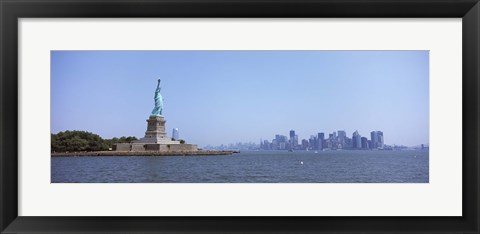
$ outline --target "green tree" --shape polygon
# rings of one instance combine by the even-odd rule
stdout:
[[[64,132],[60,132],[56,134],[51,134],[51,151],[57,152],[76,151],[94,151],[107,150],[108,146],[100,136],[96,134],[84,131],[66,131]]]
[[[100,151],[107,150],[117,143],[130,143],[138,139],[132,135],[127,137],[123,136],[119,138],[115,137],[111,139],[103,139],[98,135],[90,132],[82,131],[78,131],[68,131],[60,132],[56,134],[51,134],[51,152],[61,152],[90,151]]]
[[[75,135],[71,138],[66,139],[65,143],[66,145],[66,151],[85,151],[89,149],[89,142],[87,139],[83,139],[79,136],[77,135]]]
[[[107,139],[103,141],[107,144],[108,148],[112,148],[114,144],[121,143],[132,143],[134,141],[139,140],[134,136],[129,136],[127,137],[123,136],[119,138],[115,137],[111,139]]]

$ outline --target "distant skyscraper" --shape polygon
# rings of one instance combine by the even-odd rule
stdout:
[[[325,137],[324,133],[318,133],[318,138],[317,136],[318,144],[318,149],[320,149],[320,150],[324,148],[324,143]]]
[[[289,135],[291,140],[294,139],[295,135],[295,131],[294,130],[290,130],[290,134]]]
[[[289,135],[290,139],[289,137],[290,144],[293,146],[291,147],[295,146],[295,132],[294,130],[290,130]]]
[[[287,140],[287,136],[281,135],[277,135],[279,134],[275,135],[275,140],[276,138],[278,142],[282,142],[285,143],[289,140]]]
[[[179,136],[179,132],[178,128],[173,128],[172,138],[175,140],[179,140],[180,139]]]
[[[361,137],[359,133],[357,132],[359,131],[355,131],[352,136],[353,148],[360,149],[361,147]]]
[[[311,135],[309,141],[309,148],[314,149],[318,149],[318,144],[317,139],[315,135]]]
[[[271,146],[273,150],[278,150],[278,143],[276,139],[273,139],[271,143]]]
[[[343,146],[341,147],[345,146],[346,142],[346,132],[342,130],[339,130],[338,133],[338,142]]]
[[[275,137],[274,141],[272,141],[272,145],[273,145],[275,149],[286,149],[286,146],[288,142],[287,137],[287,136],[277,134]]]
[[[384,145],[384,143],[383,132],[379,131],[372,131],[371,134],[371,140],[372,148],[379,148],[383,149]]]
[[[378,135],[379,146],[378,147],[382,149],[384,148],[384,139],[383,132],[379,131],[377,131]]]
[[[276,134],[275,137],[276,142],[282,142],[282,136],[278,134]]]
[[[346,147],[343,148],[353,148],[353,142],[351,138],[346,137]]]
[[[377,131],[372,131],[371,134],[371,140],[372,148],[376,148],[374,149],[378,148],[378,135]]]
[[[368,139],[365,137],[361,137],[361,147],[362,149],[366,149],[370,148],[368,146]]]
[[[302,139],[302,149],[308,149],[309,145],[309,141],[305,139]]]

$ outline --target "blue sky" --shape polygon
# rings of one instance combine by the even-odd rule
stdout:
[[[289,130],[294,129],[301,139],[320,132],[330,133],[337,130],[346,130],[349,138],[356,129],[361,135],[369,137],[371,130],[383,130],[386,144],[418,145],[429,141],[429,51],[51,51],[51,129],[52,133],[68,130],[83,130],[96,133],[105,138],[124,136],[143,137],[146,127],[146,121],[154,105],[153,97],[158,77],[162,79],[162,93],[164,100],[164,115],[167,121],[167,134],[171,136],[173,128],[179,128],[180,138],[200,146],[225,144],[239,142],[258,142],[262,139],[273,139],[275,134],[288,135]]]

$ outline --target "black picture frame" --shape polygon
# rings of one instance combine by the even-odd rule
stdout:
[[[281,0],[146,0],[142,1],[128,0],[113,1],[73,0],[0,0],[1,23],[0,30],[1,35],[0,122],[0,227],[1,233],[182,233],[332,233],[345,232],[418,233],[422,232],[475,233],[479,232],[479,127],[479,106],[480,6],[477,0]],[[186,17],[256,17],[260,18],[273,17],[323,17],[348,18],[357,17],[390,18],[462,18],[462,48],[463,52],[462,103],[463,170],[462,174],[463,212],[462,217],[30,217],[18,216],[18,129],[18,18],[39,18],[78,17],[99,18],[112,17]]]

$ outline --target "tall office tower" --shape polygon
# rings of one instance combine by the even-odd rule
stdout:
[[[305,140],[307,139],[302,139],[302,149],[308,149],[309,145],[309,141]]]
[[[331,149],[333,148],[333,144],[331,140],[329,139],[325,140],[326,144],[325,143],[326,147],[326,148]]]
[[[278,143],[276,139],[273,139],[271,143],[272,149],[273,150],[277,150],[278,148]]]
[[[282,142],[282,136],[278,134],[275,135],[275,140],[278,142]]]
[[[359,133],[357,132],[359,131],[355,131],[352,136],[353,148],[360,149],[361,147],[361,137]]]
[[[317,135],[318,143],[318,149],[320,149],[320,150],[324,148],[324,137],[325,139],[324,135],[325,137],[324,133],[319,133],[317,134],[318,136]]]
[[[384,137],[383,132],[379,131],[378,131],[380,145],[381,148],[385,147],[384,146]]]
[[[372,148],[378,149],[377,148],[383,149],[384,145],[383,131],[372,131],[371,134]]]
[[[342,130],[339,130],[338,133],[338,139],[339,143],[343,146],[345,146],[346,140],[346,132]]]
[[[294,130],[290,130],[289,135],[291,140],[294,139],[295,135],[295,131]]]
[[[276,145],[278,149],[285,149],[286,146],[284,146],[288,143],[287,136],[277,134],[276,136],[275,134],[275,141],[276,141],[275,145]]]
[[[346,137],[346,147],[343,148],[352,148],[353,147],[353,143],[351,138]]]
[[[173,140],[177,140],[181,139],[179,137],[179,129],[177,128],[173,128],[173,131],[172,136]]]
[[[370,148],[368,146],[368,139],[365,137],[361,137],[361,147],[362,149],[366,149]]]
[[[378,148],[378,132],[376,131],[372,131],[371,134],[371,140],[372,148],[374,149]]]
[[[289,135],[290,138],[289,139],[291,145],[294,146],[295,131],[294,130],[290,130]]]
[[[298,135],[295,135],[294,138],[293,144],[294,146],[298,146],[299,144]]]
[[[317,149],[316,136],[312,135],[311,135],[309,139],[309,148],[313,149]]]
[[[379,131],[377,131],[378,137],[379,146],[378,147],[382,149],[384,148],[384,139],[383,132]]]

